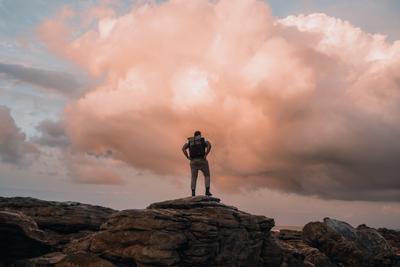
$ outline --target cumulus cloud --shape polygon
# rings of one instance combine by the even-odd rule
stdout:
[[[251,190],[263,187],[332,199],[384,200],[400,201],[400,181],[397,177],[399,172],[400,144],[397,140],[400,135],[399,115],[400,110],[400,41],[388,43],[383,36],[368,34],[345,21],[322,14],[292,16],[280,20],[272,17],[266,2],[253,0],[190,1],[172,0],[158,4],[147,3],[136,5],[125,14],[117,16],[112,12],[98,18],[97,27],[77,36],[73,35],[74,30],[64,23],[65,16],[48,20],[39,29],[40,35],[52,51],[76,62],[92,74],[105,77],[102,83],[65,108],[66,132],[75,150],[97,154],[110,150],[114,159],[123,161],[138,169],[149,170],[161,175],[188,175],[188,166],[180,152],[183,141],[196,129],[200,129],[213,144],[214,148],[210,156],[214,182],[223,190]]]
[[[37,156],[39,153],[38,149],[31,143],[27,141],[24,133],[16,126],[15,122],[10,113],[10,109],[4,106],[0,106],[0,161],[8,163],[17,164],[22,164],[27,163],[26,159],[30,156]]]
[[[0,74],[6,75],[6,78],[22,82],[31,84],[45,89],[50,90],[69,96],[77,95],[82,86],[78,81],[72,74],[64,72],[60,72],[51,70],[47,70],[39,68],[29,67],[17,64],[9,64],[0,62]]]

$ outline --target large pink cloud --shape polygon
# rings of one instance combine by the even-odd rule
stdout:
[[[76,62],[96,77],[101,77],[103,82],[65,108],[66,130],[75,151],[102,154],[110,150],[114,159],[126,162],[137,169],[150,170],[160,175],[179,176],[188,175],[188,167],[180,151],[185,138],[197,129],[201,129],[214,146],[210,159],[214,180],[217,186],[226,190],[251,189],[266,187],[303,194],[340,199],[399,200],[400,184],[398,179],[400,148],[399,142],[400,76],[397,70],[400,65],[400,42],[389,43],[380,35],[370,35],[347,22],[321,14],[293,16],[280,20],[272,17],[269,8],[263,1],[248,0],[194,1],[173,0],[160,4],[139,4],[120,17],[110,10],[95,13],[96,27],[76,36],[78,30],[67,26],[67,20],[75,13],[65,10],[57,17],[44,22],[39,31],[42,38],[53,51]]]

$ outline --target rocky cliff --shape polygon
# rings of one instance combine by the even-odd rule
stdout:
[[[273,233],[274,220],[264,216],[254,215],[241,211],[234,207],[222,204],[218,198],[198,196],[155,203],[144,209],[137,209],[118,211],[106,208],[72,202],[51,202],[28,198],[0,198],[0,266],[149,266],[236,266],[251,267],[318,266],[322,267],[337,266],[400,266],[397,244],[399,235],[397,231],[380,229],[379,231],[365,226],[354,228],[346,223],[327,218],[322,222],[314,222],[306,225],[302,232],[285,230]],[[386,240],[383,234],[391,240]]]

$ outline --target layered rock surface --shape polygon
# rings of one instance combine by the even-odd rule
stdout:
[[[101,255],[105,258],[121,264],[128,263],[135,264],[139,266],[259,266],[262,261],[264,247],[270,230],[274,225],[273,219],[253,215],[240,211],[236,208],[221,204],[219,199],[215,198],[198,196],[152,204],[146,210],[126,210],[112,215],[108,221],[102,225],[101,231],[68,247],[67,251],[85,251]]]
[[[328,257],[332,263],[338,266],[371,267],[400,266],[400,259],[393,248],[387,240],[376,230],[363,225],[355,228],[344,222],[329,218],[325,218],[323,222],[316,222],[308,223],[303,229],[303,239],[305,243],[317,249]]]
[[[44,233],[38,229],[37,225],[33,219],[21,213],[17,213],[5,211],[0,211],[0,259],[12,259],[28,257],[32,257],[44,254],[47,252],[51,251],[51,246],[46,240]]]
[[[115,210],[99,206],[84,204],[76,202],[65,202],[47,201],[26,197],[12,197],[10,198],[0,197],[0,210],[16,211],[24,214],[32,218],[36,222],[40,229],[49,230],[60,233],[65,234],[75,233],[81,231],[95,231],[99,230],[100,226]]]
[[[396,253],[396,255],[400,256],[400,231],[393,230],[384,228],[379,228],[378,231],[391,245],[395,251]]]
[[[394,248],[398,243],[399,232],[385,229],[375,230],[364,225],[354,228],[346,223],[327,218],[322,222],[313,222],[306,225],[302,231],[281,230],[280,232],[271,232],[275,220],[262,216],[254,215],[241,211],[234,207],[222,204],[218,198],[198,196],[155,203],[144,209],[117,211],[101,207],[71,202],[51,202],[27,198],[0,198],[0,266],[55,266],[59,267],[74,266],[102,266],[106,267],[119,266],[208,266],[289,267],[355,267],[360,266],[373,267],[400,266],[400,259]]]

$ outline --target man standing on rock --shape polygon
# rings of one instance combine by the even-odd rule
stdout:
[[[182,150],[186,158],[190,160],[191,176],[191,184],[192,196],[195,196],[196,184],[198,176],[198,171],[201,170],[205,178],[206,196],[212,196],[210,189],[210,175],[209,166],[208,162],[206,158],[209,153],[211,149],[211,143],[207,140],[201,136],[201,131],[195,131],[193,137],[189,137],[187,142],[183,145]],[[189,149],[189,154],[188,156],[187,149]]]

